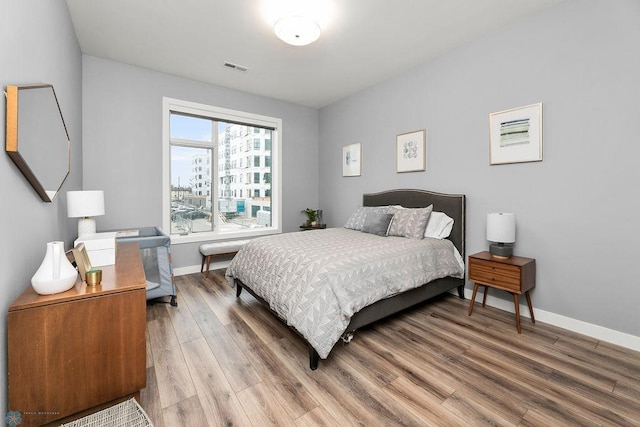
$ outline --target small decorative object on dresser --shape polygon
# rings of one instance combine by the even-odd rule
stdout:
[[[83,243],[86,250],[86,253],[93,267],[97,267],[109,265],[113,265],[115,263],[116,255],[116,242],[117,232],[99,232],[101,233],[86,234],[79,237],[73,242],[76,246]]]
[[[468,316],[471,316],[479,284],[484,286],[483,307],[485,306],[489,287],[506,291],[512,294],[514,299],[517,332],[521,333],[519,305],[519,295],[525,294],[532,322],[535,323],[533,309],[529,292],[535,285],[535,259],[515,256],[508,258],[495,257],[486,251],[469,256],[468,265],[468,279],[475,284],[468,312]]]
[[[83,282],[86,280],[86,272],[92,269],[91,263],[88,256],[84,243],[78,243],[72,250],[73,255],[76,266]]]
[[[100,285],[102,278],[102,270],[98,269],[94,269],[86,272],[86,280],[87,286],[96,286]]]
[[[32,278],[31,283],[35,291],[41,295],[50,295],[66,291],[73,287],[76,281],[78,273],[67,258],[64,249],[64,244],[61,240],[47,243],[45,256],[40,266]]]

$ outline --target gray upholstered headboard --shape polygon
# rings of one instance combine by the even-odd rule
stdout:
[[[454,244],[464,259],[465,255],[465,195],[457,194],[447,194],[415,189],[397,189],[363,195],[363,206],[374,206],[399,205],[409,208],[418,208],[433,205],[433,210],[443,212],[454,219],[454,225],[451,234],[449,238]]]

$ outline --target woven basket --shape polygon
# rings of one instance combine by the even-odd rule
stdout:
[[[60,427],[154,427],[147,415],[134,398],[126,401],[69,423],[64,424]]]

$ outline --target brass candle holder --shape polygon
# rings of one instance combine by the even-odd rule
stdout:
[[[96,269],[92,270],[86,271],[86,280],[87,286],[96,286],[100,284],[101,283],[102,275],[102,270],[98,269]]]

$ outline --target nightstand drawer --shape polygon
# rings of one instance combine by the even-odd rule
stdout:
[[[485,283],[491,285],[512,290],[517,292],[521,290],[521,272],[520,267],[516,266],[469,258],[469,280],[473,282]]]

